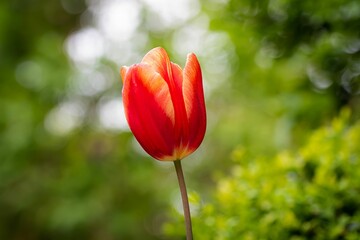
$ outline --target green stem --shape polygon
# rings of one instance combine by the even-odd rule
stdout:
[[[191,240],[193,239],[192,228],[190,212],[189,203],[187,193],[186,186],[182,169],[181,162],[180,160],[175,160],[174,163],[176,171],[180,189],[182,200],[184,213],[186,229],[186,238],[187,240]]]

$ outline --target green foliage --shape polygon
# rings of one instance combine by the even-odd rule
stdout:
[[[341,116],[332,121],[331,126],[323,127],[313,133],[306,144],[299,151],[291,152],[283,152],[272,158],[260,157],[253,159],[248,158],[245,150],[241,148],[234,150],[232,157],[234,164],[230,174],[217,179],[217,187],[214,193],[214,200],[210,203],[205,203],[197,199],[193,203],[195,239],[290,239],[294,240],[307,239],[357,239],[360,235],[360,121],[352,126],[348,125],[349,112],[344,110]],[[180,223],[175,226],[170,224],[165,225],[165,230],[170,234],[180,233],[179,227]]]
[[[249,30],[258,37],[249,39],[248,45],[251,49],[252,45],[258,44],[259,50],[263,52],[263,61],[271,60],[287,59],[300,54],[306,56],[306,66],[304,66],[308,76],[309,84],[320,91],[330,94],[336,102],[338,108],[354,100],[358,101],[357,95],[360,88],[359,68],[356,63],[360,60],[358,44],[360,21],[360,3],[356,0],[340,0],[318,1],[306,0],[302,1],[296,0],[270,0],[258,1],[246,0],[242,1],[230,0],[223,9],[227,9],[219,14],[216,8],[204,6],[209,12],[213,13],[212,28],[219,31],[226,29],[234,43],[239,46],[243,44],[244,38],[250,37],[246,34]],[[243,48],[239,48],[239,58],[243,53]]]

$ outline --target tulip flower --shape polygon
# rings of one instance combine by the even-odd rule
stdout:
[[[192,53],[188,54],[186,63],[183,70],[179,65],[171,62],[166,52],[163,48],[158,47],[153,49],[145,55],[141,62],[128,67],[121,67],[121,75],[123,82],[123,88],[122,95],[126,118],[131,130],[138,141],[147,153],[156,159],[162,161],[174,161],[182,198],[186,227],[186,235],[188,240],[192,240],[192,232],[190,212],[185,183],[180,160],[192,153],[197,149],[203,140],[206,128],[206,114],[202,81],[201,68],[196,56]]]
[[[123,101],[126,117],[131,130],[135,137],[146,152],[156,159],[164,161],[173,161],[182,159],[196,150],[202,142],[205,133],[206,125],[206,114],[203,90],[201,69],[196,56],[192,53],[188,55],[185,67],[183,70],[177,64],[170,62],[169,58],[166,52],[163,48],[158,47],[148,52],[139,64],[135,64],[129,67],[121,67],[121,74],[123,81]]]

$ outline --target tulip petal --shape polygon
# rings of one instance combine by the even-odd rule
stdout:
[[[126,74],[129,68],[125,66],[123,66],[122,68],[121,66],[120,73],[121,77],[123,82],[123,84],[126,76]]]
[[[183,85],[182,90],[184,98],[186,113],[188,119],[189,129],[189,149],[190,153],[199,147],[202,141],[205,133],[206,127],[206,112],[204,98],[202,79],[202,75],[199,63],[196,56],[193,54],[189,54],[187,58],[186,64],[183,73]]]
[[[188,145],[189,135],[188,123],[188,119],[186,113],[185,105],[184,101],[182,85],[183,83],[183,72],[180,66],[174,63],[171,63],[171,70],[173,78],[175,85],[175,97],[172,98],[173,100],[175,111],[175,115],[177,126],[175,126],[179,129],[178,134],[179,132],[178,146],[184,146]]]
[[[168,56],[166,51],[162,48],[161,47],[157,47],[148,52],[143,58],[141,63],[145,63],[149,65],[154,68],[154,70],[160,74],[163,78],[163,79],[169,83],[170,78],[171,80],[171,72],[169,75],[169,71],[171,71],[170,62],[170,60]]]
[[[162,48],[161,47],[157,47],[148,52],[143,58],[141,63],[144,63],[150,65],[154,70],[154,71],[158,72],[167,83],[169,87],[170,92],[173,97],[174,98],[172,99],[180,97],[178,95],[179,93],[176,88],[176,83],[174,80],[174,78],[172,70],[172,65],[174,65],[170,60],[168,55],[166,51]]]
[[[173,160],[173,147],[175,143],[174,125],[175,119],[174,108],[171,99],[169,88],[165,81],[153,68],[146,64],[137,64],[129,68],[125,76],[123,91],[123,99],[126,116],[131,129],[134,135],[142,147],[153,157],[160,160]]]

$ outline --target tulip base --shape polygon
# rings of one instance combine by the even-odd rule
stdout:
[[[187,193],[186,186],[182,169],[181,162],[180,160],[175,160],[174,163],[176,171],[180,189],[182,200],[186,229],[186,238],[187,240],[191,240],[193,239],[192,228],[191,218],[189,204]]]

